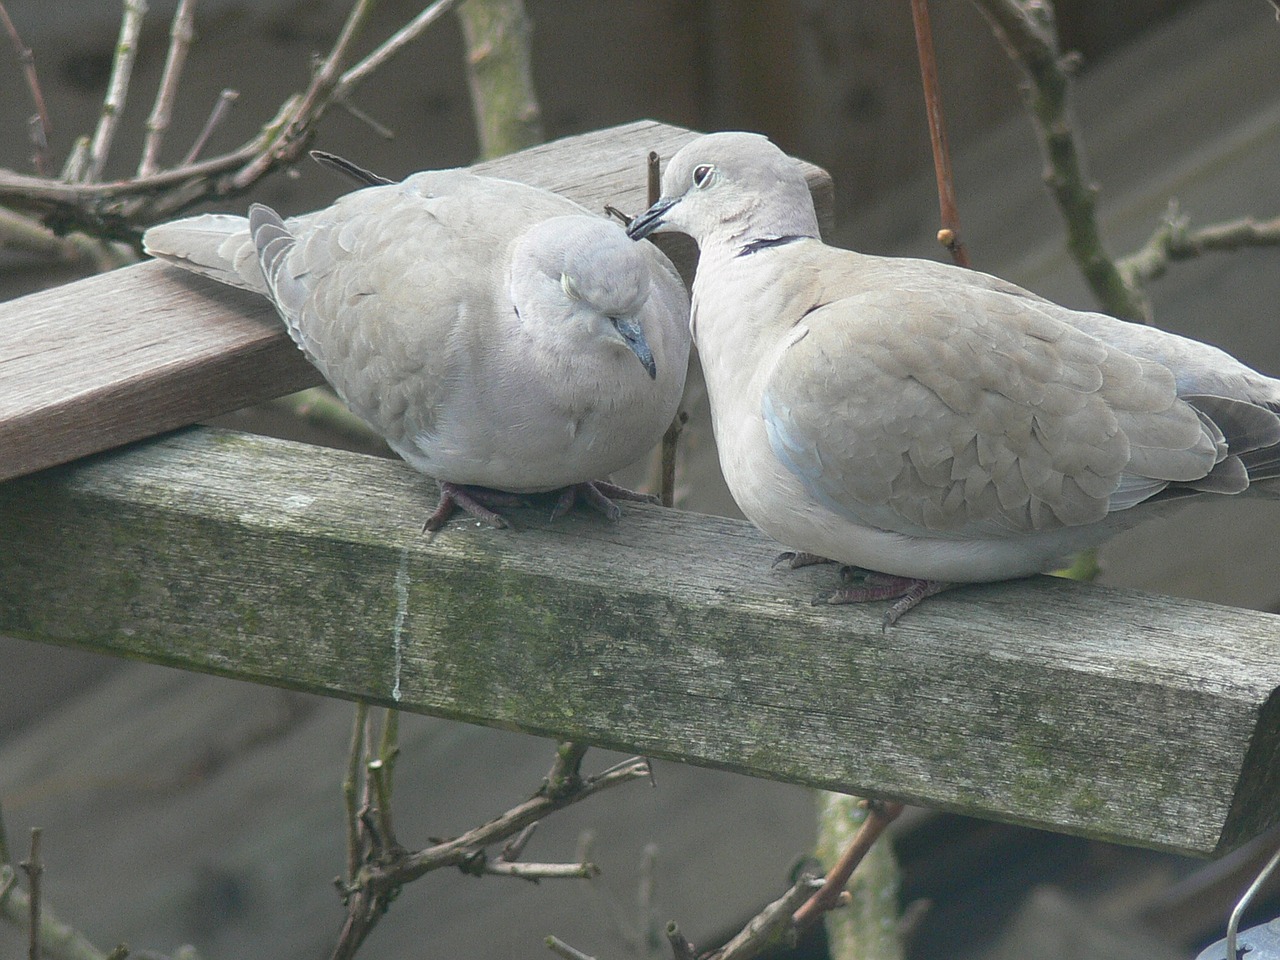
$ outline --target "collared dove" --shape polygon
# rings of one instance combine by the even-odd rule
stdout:
[[[677,410],[688,366],[688,295],[673,265],[651,243],[636,247],[618,225],[546,190],[458,170],[427,171],[393,184],[341,161],[321,157],[361,181],[379,183],[343,196],[327,209],[285,220],[264,205],[251,206],[248,218],[211,213],[153,227],[143,236],[146,252],[193,272],[264,295],[274,304],[290,335],[348,406],[414,468],[441,481],[441,499],[426,528],[439,529],[456,506],[497,527],[508,524],[493,508],[526,493],[561,491],[552,516],[564,514],[579,496],[614,519],[620,511],[607,497],[638,497],[601,479],[642,457],[660,438]]]
[[[865,572],[826,599],[834,603],[897,598],[885,618],[886,626],[925,597],[956,583],[1014,578],[1040,572],[1150,515],[1157,506],[1190,495],[1274,491],[1280,472],[1280,382],[1257,373],[1216,348],[1143,325],[1064,308],[996,277],[937,262],[863,255],[823,244],[806,182],[796,164],[762,135],[723,132],[698,138],[674,154],[663,178],[663,197],[628,227],[634,239],[662,230],[689,233],[701,247],[693,289],[692,329],[703,365],[723,474],[743,514],[771,536],[796,549],[792,565],[827,558]]]

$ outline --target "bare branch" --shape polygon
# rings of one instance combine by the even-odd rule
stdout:
[[[158,158],[160,147],[171,120],[172,108],[181,74],[194,36],[194,17],[196,0],[180,0],[173,19],[170,32],[170,41],[160,83],[152,111],[146,123],[147,132],[136,176],[144,177],[158,170]]]
[[[592,957],[580,951],[554,936],[548,936],[544,942],[548,949],[565,960],[596,960]]]
[[[43,867],[41,859],[41,849],[42,829],[34,826],[31,830],[30,851],[29,858],[19,864],[28,877],[29,956],[30,960],[40,960],[41,945],[40,936],[40,914]]]
[[[335,99],[345,99],[364,79],[390,59],[406,45],[416,39],[434,22],[456,4],[457,0],[436,0],[366,57],[343,73],[335,88]]]
[[[636,780],[648,778],[649,769],[646,761],[634,760],[592,777],[579,779],[575,785],[553,793],[545,789],[523,803],[512,808],[496,818],[454,839],[406,856],[398,871],[402,883],[442,866],[454,866],[471,851],[494,844],[516,834],[530,823],[538,821],[550,813],[579,802],[613,787]]]
[[[903,811],[902,803],[883,801],[869,801],[869,814],[834,868],[829,871],[820,889],[797,910],[793,919],[797,927],[802,929],[816,920],[823,914],[837,905],[838,899],[854,870],[880,835]]]
[[[50,171],[48,141],[52,131],[51,124],[37,74],[33,52],[22,40],[4,5],[0,1],[0,17],[15,49],[36,109],[31,131],[34,150],[32,161],[38,175],[47,175]]]
[[[536,831],[538,824],[535,822],[526,827],[504,845],[500,856],[503,861],[512,862],[518,861],[528,843]]]
[[[550,795],[572,788],[580,781],[580,765],[588,749],[586,745],[566,741],[558,745],[554,763],[544,783],[544,792]]]
[[[106,960],[106,956],[81,934],[60,919],[43,899],[40,906],[39,936],[41,952],[49,960]],[[25,928],[30,921],[31,906],[29,894],[17,885],[17,874],[11,866],[4,865],[0,867],[0,920]]]
[[[676,923],[673,921],[668,923],[664,931],[673,955],[673,960],[695,960],[696,954],[695,948],[684,936]]]
[[[355,0],[340,36],[321,62],[305,92],[289,98],[253,139],[228,152],[206,161],[196,161],[209,136],[236,97],[234,91],[224,90],[204,129],[181,165],[122,181],[92,182],[104,159],[126,87],[124,49],[130,48],[145,0],[128,0],[120,47],[97,136],[78,143],[59,180],[0,170],[0,205],[38,218],[58,234],[76,231],[137,244],[142,228],[173,217],[199,201],[226,198],[243,192],[272,170],[295,161],[304,151],[327,107],[339,93],[344,96],[409,39],[415,37],[448,7],[436,3],[347,74],[341,73],[341,66],[374,0]]]
[[[108,157],[120,115],[124,109],[142,25],[147,9],[146,0],[125,0],[120,32],[115,51],[112,70],[98,125],[90,145],[88,165],[84,172],[86,180],[96,181],[100,179]]]
[[[352,735],[349,749],[347,769],[342,786],[342,790],[346,815],[347,853],[347,868],[345,878],[347,884],[354,884],[362,855],[359,830],[358,795],[363,755],[362,751],[369,705],[363,701],[356,701]]]
[[[182,166],[188,166],[193,165],[216,129],[224,120],[239,97],[238,91],[230,88],[224,88],[220,93],[218,98],[205,123],[182,162]]]
[[[291,162],[302,154],[341,77],[340,70],[350,48],[372,8],[373,0],[356,0],[339,36],[334,45],[317,69],[309,86],[268,148],[232,177],[233,189],[244,189],[278,164]]]
[[[3,807],[0,803],[0,867],[12,865],[11,856],[3,813]]]
[[[600,868],[593,862],[562,863],[510,862],[501,859],[493,860],[486,858],[477,871],[479,873],[524,879],[535,883],[542,879],[592,879],[600,875]]]
[[[1144,284],[1162,276],[1172,262],[1191,259],[1209,252],[1230,252],[1249,247],[1265,247],[1280,246],[1280,217],[1260,222],[1248,217],[1191,230],[1189,220],[1178,213],[1175,205],[1171,207],[1170,213],[1143,246],[1119,262],[1120,271],[1131,284]]]
[[[939,198],[941,227],[937,238],[949,251],[956,264],[965,267],[970,266],[968,254],[960,238],[959,212],[954,189],[950,153],[943,116],[939,83],[927,0],[910,0],[924,93]]]
[[[1104,310],[1119,317],[1145,321],[1150,319],[1150,306],[1141,290],[1127,284],[1113,258],[1106,251],[1096,219],[1096,186],[1089,181],[1084,169],[1083,154],[1073,127],[1069,101],[1070,85],[1066,61],[1060,54],[1051,3],[1046,0],[972,0],[989,21],[1010,58],[1023,69],[1029,78],[1028,105],[1046,161],[1045,180],[1063,215],[1067,231],[1067,247]]]
[[[820,883],[816,878],[806,875],[799,878],[783,896],[769,904],[753,917],[742,930],[717,950],[707,956],[707,960],[747,960],[771,945],[794,924],[793,915],[802,904],[809,900]]]
[[[531,864],[489,860],[484,849],[518,835],[550,813],[576,803],[609,788],[649,776],[647,761],[633,760],[590,777],[582,777],[578,767],[587,748],[570,743],[560,744],[552,767],[540,790],[531,798],[494,819],[458,837],[436,843],[413,854],[395,847],[378,850],[378,856],[367,856],[353,883],[345,888],[349,912],[332,955],[333,960],[349,960],[384,913],[397,892],[405,884],[430,871],[455,866],[469,872],[495,874],[531,879],[595,876],[596,866],[587,862],[568,864]]]

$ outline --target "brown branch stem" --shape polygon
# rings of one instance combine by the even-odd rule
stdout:
[[[963,267],[970,267],[969,257],[961,239],[959,211],[956,199],[950,153],[942,107],[941,96],[928,4],[928,0],[911,0],[911,8],[924,94],[940,207],[940,225],[938,239],[949,251],[955,263]]]
[[[793,921],[798,928],[803,929],[837,905],[840,896],[857,866],[887,827],[901,814],[903,807],[901,803],[885,801],[870,801],[868,816],[835,866],[828,873],[820,889],[809,898],[794,914]]]

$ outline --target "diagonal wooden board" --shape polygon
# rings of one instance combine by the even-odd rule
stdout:
[[[0,304],[0,480],[42,469],[317,384],[322,381],[283,332],[270,306],[262,299],[150,261]],[[666,159],[696,133],[646,120],[564,139],[473,167],[483,173],[519,180],[559,192],[596,211],[608,203],[633,214],[646,206],[646,157],[652,149]],[[820,168],[807,166],[820,217],[828,227],[832,208],[831,180]]]
[[[431,539],[421,536],[421,519],[436,495],[431,482],[397,462],[248,435],[195,428],[0,485],[0,633],[434,715],[865,795],[893,796],[939,808],[1120,842],[1204,855],[1226,852],[1280,820],[1280,616],[1044,578],[964,588],[935,598],[884,632],[881,605],[833,607],[810,600],[835,582],[831,568],[771,569],[776,545],[746,522],[628,503],[617,524],[580,510],[549,524],[546,508],[510,511],[518,530],[496,530],[457,520]]]

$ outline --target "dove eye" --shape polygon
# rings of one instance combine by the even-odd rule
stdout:
[[[715,168],[709,164],[702,164],[694,168],[692,175],[692,180],[695,186],[702,188],[708,186]]]

